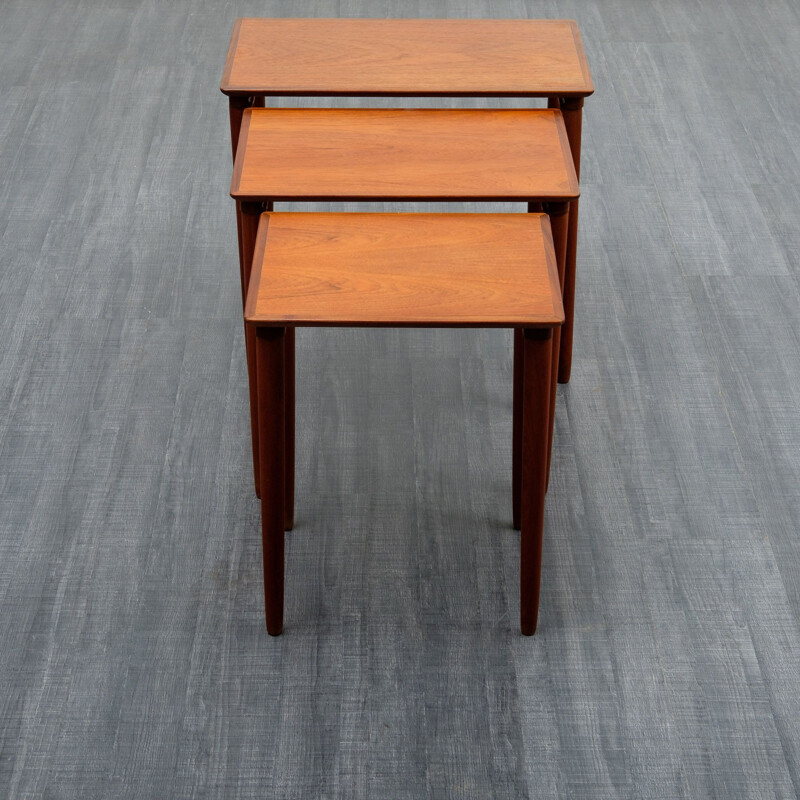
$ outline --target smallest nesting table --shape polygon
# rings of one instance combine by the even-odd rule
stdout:
[[[551,367],[553,331],[565,321],[549,219],[545,214],[437,214],[267,213],[260,217],[244,319],[256,332],[258,436],[266,624],[269,634],[280,635],[283,625],[285,481],[294,477],[287,474],[287,441],[284,355],[286,331],[298,327],[500,327],[524,330],[520,600],[521,631],[527,635],[535,633],[538,611],[544,510],[549,442],[548,426],[553,376]]]

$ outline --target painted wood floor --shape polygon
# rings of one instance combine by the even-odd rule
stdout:
[[[139,0],[5,0],[0,9],[0,798],[41,798],[794,798],[800,793],[800,317],[800,7],[794,2],[433,0],[204,2]],[[251,491],[250,455],[226,102],[217,89],[232,22],[239,15],[575,17],[581,26],[597,89],[585,110],[576,354],[572,382],[559,390],[554,468],[548,500],[541,625],[533,640],[518,634],[518,536],[510,527],[511,349],[505,332],[303,331],[298,335],[298,526],[287,537],[286,632],[268,639],[263,626],[258,505]]]

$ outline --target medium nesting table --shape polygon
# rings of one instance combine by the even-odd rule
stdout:
[[[520,601],[521,633],[534,634],[538,615],[550,406],[553,380],[551,339],[565,318],[549,220],[545,214],[428,214],[274,213],[260,214],[245,313],[246,325],[255,332],[257,375],[258,437],[266,622],[269,634],[278,635],[283,630],[285,490],[287,470],[285,359],[287,331],[302,326],[503,327],[521,330],[524,344]]]
[[[498,110],[434,109],[281,109],[249,108],[244,111],[231,188],[241,212],[242,274],[243,296],[249,283],[259,216],[277,201],[395,201],[399,200],[462,201],[524,201],[549,214],[558,273],[563,288],[567,244],[569,203],[578,197],[579,191],[562,112],[549,109]],[[524,346],[520,325],[515,327],[514,409],[512,476],[513,527],[520,528],[523,367]],[[285,361],[287,406],[285,528],[291,529],[293,521],[293,434],[294,348],[289,344]],[[258,494],[263,484],[259,477],[258,420],[255,341],[253,329],[246,331],[255,483]],[[552,338],[554,374],[558,364],[559,330]],[[552,440],[555,384],[553,380],[548,431]],[[481,215],[468,215],[478,224]],[[491,269],[503,271],[498,263]]]

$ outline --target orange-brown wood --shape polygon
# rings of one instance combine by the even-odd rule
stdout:
[[[559,281],[563,297],[565,274],[565,264],[568,242],[569,215],[571,212],[570,205],[566,203],[553,203],[545,205],[545,211],[549,214],[552,236],[551,244],[553,248],[558,269]],[[549,484],[549,478],[554,434],[557,380],[561,347],[561,340],[562,326],[555,330],[553,334],[553,355],[551,363],[552,375],[550,404],[549,409],[548,436],[546,480],[546,489]]]
[[[284,369],[285,401],[285,435],[284,518],[284,527],[286,531],[292,530],[294,523],[295,475],[295,328],[286,328],[285,340]]]
[[[521,330],[516,330],[514,340],[513,383],[512,469],[512,509],[513,527],[518,530],[521,524],[522,444],[523,387],[524,361],[524,344]],[[544,210],[550,218],[550,245],[553,249],[558,270],[559,281],[563,295],[565,265],[568,242],[568,218],[571,213],[571,205],[564,203],[550,203],[545,205]],[[559,363],[561,335],[564,325],[555,330],[552,338],[553,356],[551,363],[552,375],[550,410],[550,417],[548,425],[547,474],[549,483],[550,464],[554,434],[556,391],[556,380]],[[529,203],[529,213],[541,213],[542,203]]]
[[[557,268],[546,214],[354,214],[270,213],[262,215],[245,313],[246,322],[259,325],[310,326],[554,327],[564,322]]]
[[[264,96],[237,96],[229,97],[229,115],[231,134],[232,155],[235,162],[235,160],[243,114],[244,110],[249,107],[264,107]]]
[[[586,97],[594,90],[577,24],[570,20],[257,19],[247,18],[235,22],[221,85],[226,94],[377,96],[505,96],[536,97],[553,95]]]
[[[263,107],[263,97],[233,96],[229,98],[229,112],[231,136],[232,154],[235,163],[243,112],[245,108],[252,106]],[[245,254],[243,250],[243,241],[241,203],[236,202],[236,218],[241,284],[243,302],[246,295],[246,283],[244,282]],[[263,210],[271,210],[271,203],[270,207]]]
[[[522,425],[524,382],[524,350],[523,329],[517,327],[514,331],[513,346],[513,374],[512,397],[512,525],[515,530],[519,530],[521,525],[522,457]]]
[[[553,351],[551,330],[524,331],[524,392],[521,509],[520,613],[521,631],[525,636],[536,632],[539,605],[548,449],[548,427]]]
[[[260,489],[262,524],[262,547],[266,624],[269,635],[279,635],[283,628],[284,580],[284,528],[285,424],[284,415],[285,409],[284,384],[285,328],[262,328],[257,330],[256,349],[258,367],[257,396],[259,413],[258,440],[260,455]]]
[[[240,263],[243,303],[245,302],[253,263],[253,255],[260,226],[259,221],[263,208],[261,204],[243,203],[239,207],[240,217],[240,250],[244,255]],[[249,393],[253,466],[256,495],[260,496],[258,433],[258,417],[256,371],[256,344],[254,331],[245,325],[245,338],[246,358],[249,382]]]
[[[452,200],[571,200],[580,194],[561,111],[547,109],[245,109],[231,188],[232,197],[242,200]]]
[[[290,328],[285,337],[285,394],[286,402],[285,419],[286,429],[285,436],[286,448],[285,459],[286,475],[285,480],[286,492],[284,505],[286,530],[291,530],[294,523],[294,475],[295,457],[294,452],[295,430],[295,337],[294,330]],[[260,215],[265,210],[271,210],[270,204],[258,203],[241,203],[239,208],[240,228],[240,252],[244,254],[241,263],[241,279],[244,304],[255,258],[263,259],[263,249],[257,256],[256,249]],[[256,347],[254,330],[245,325],[245,339],[248,374],[254,475],[256,495],[260,497],[259,454],[257,440],[258,420]]]
[[[232,155],[235,162],[235,159],[244,109],[251,105],[249,97],[231,97],[229,100],[229,116],[231,136]]]
[[[565,384],[569,381],[571,370],[573,338],[576,273],[576,262],[579,203],[576,198],[571,204],[569,215],[569,232],[565,266],[565,274],[563,295],[565,307],[566,320],[561,333],[561,346],[558,370],[558,381]],[[582,127],[582,110],[584,103],[583,98],[567,98],[561,104],[562,111],[570,145],[576,176],[580,177],[580,166]]]

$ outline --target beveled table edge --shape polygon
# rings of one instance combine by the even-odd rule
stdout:
[[[374,113],[379,112],[414,111],[418,109],[367,109],[350,108],[344,109],[248,108],[244,110],[229,194],[233,199],[245,202],[329,202],[352,201],[375,202],[435,202],[458,201],[483,202],[511,202],[538,201],[569,202],[581,196],[562,113],[559,109],[482,109],[490,113],[504,112],[552,113],[555,118],[570,185],[566,191],[556,194],[534,194],[520,193],[507,195],[491,194],[487,195],[479,194],[367,195],[346,193],[339,195],[324,194],[314,195],[247,194],[239,189],[252,113],[310,111],[315,113],[337,111]],[[444,114],[463,109],[419,109]]]
[[[245,85],[232,85],[229,80],[242,22],[247,20],[272,18],[243,17],[235,19],[219,90],[228,97],[260,95],[275,97],[419,97],[512,98],[579,97],[583,98],[591,96],[595,91],[577,22],[573,19],[515,19],[511,18],[495,19],[441,19],[395,18],[391,19],[371,18],[346,18],[350,20],[363,20],[387,22],[404,21],[467,23],[516,22],[521,24],[566,23],[570,25],[585,83],[581,88],[559,86],[555,84],[546,90],[521,90],[499,91],[471,90],[411,91],[379,90],[371,91],[333,90],[321,86],[313,89],[291,87],[272,89],[257,84]],[[275,18],[280,19],[307,19],[323,23],[332,20],[338,21],[344,18]]]
[[[547,270],[553,302],[553,320],[511,322],[473,321],[435,321],[422,323],[418,321],[409,322],[378,320],[330,321],[315,319],[283,318],[279,320],[254,317],[257,292],[256,288],[260,282],[264,261],[269,224],[272,217],[305,215],[322,216],[418,217],[470,216],[466,214],[439,212],[271,212],[260,214],[250,277],[244,311],[245,324],[254,327],[365,327],[388,328],[445,328],[552,329],[560,327],[565,322],[565,316],[549,218],[546,213],[528,214],[515,214],[511,212],[487,213],[479,216],[498,216],[519,217],[522,224],[537,216],[540,223],[543,237],[549,245],[546,249]]]

